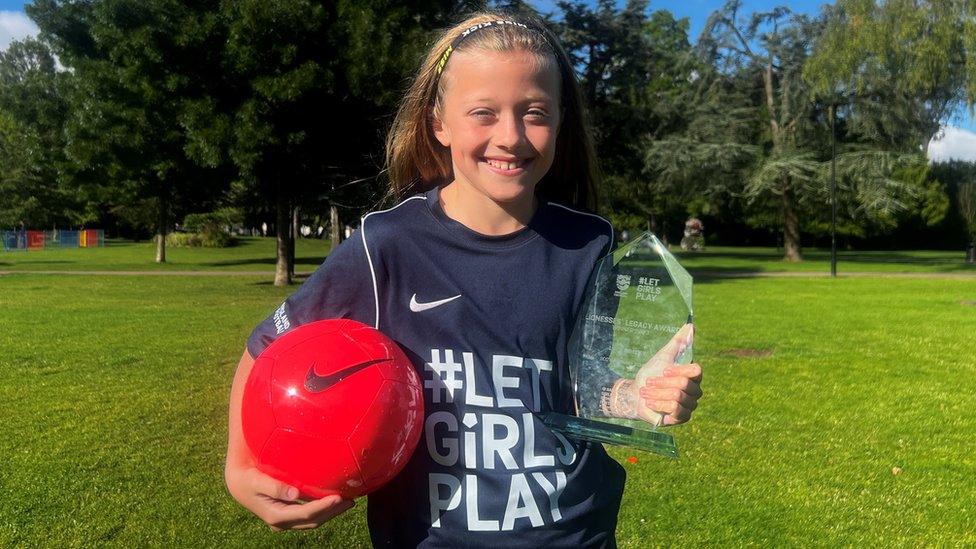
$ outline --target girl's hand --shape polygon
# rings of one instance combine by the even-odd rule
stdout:
[[[679,365],[674,363],[693,341],[694,329],[693,324],[687,324],[640,369],[634,379],[621,379],[615,383],[607,400],[608,415],[625,418],[640,419],[653,425],[674,425],[688,421],[702,394],[700,387],[702,371],[698,364]]]
[[[338,495],[327,496],[321,499],[303,502],[298,499],[298,490],[261,472],[253,467],[232,467],[228,465],[225,469],[225,480],[231,495],[240,503],[269,525],[272,530],[279,531],[289,529],[314,529],[354,506],[354,501],[344,499]]]
[[[238,365],[231,388],[228,429],[228,447],[225,465],[225,481],[230,493],[236,500],[266,523],[274,530],[315,528],[354,506],[354,502],[335,495],[308,502],[298,501],[298,490],[259,471],[254,465],[254,460],[242,434],[241,411],[243,389],[255,359],[245,350]]]
[[[655,425],[674,425],[687,422],[697,406],[699,398],[703,395],[700,385],[702,377],[702,370],[699,365],[694,363],[685,365],[673,365],[666,368],[662,377],[648,379],[643,387],[638,388],[638,396],[642,404],[642,419],[650,417]]]

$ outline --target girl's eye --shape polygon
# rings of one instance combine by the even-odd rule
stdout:
[[[480,119],[486,120],[493,117],[493,112],[486,110],[473,111],[472,115]]]
[[[540,120],[548,117],[548,112],[541,109],[531,109],[527,111],[526,116],[530,117],[536,120]]]

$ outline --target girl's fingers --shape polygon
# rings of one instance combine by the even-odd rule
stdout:
[[[701,387],[696,380],[681,376],[668,376],[649,379],[640,390],[643,391],[652,391],[658,389],[675,389],[689,394],[695,397],[700,397],[702,394]]]
[[[657,379],[664,379],[678,376],[690,379],[696,382],[700,382],[702,377],[702,370],[699,364],[693,363],[692,364],[680,365],[673,365],[666,367],[663,373],[664,377]]]
[[[690,419],[692,411],[689,409],[677,404],[675,411],[666,415],[664,419],[664,425],[674,425],[686,422]]]
[[[655,411],[669,414],[678,412],[678,407],[691,411],[697,408],[698,402],[698,398],[678,390],[674,389],[667,389],[649,390],[641,389],[640,396],[645,402],[647,407]]]
[[[305,503],[296,503],[290,504],[285,502],[269,500],[268,504],[270,508],[266,521],[273,530],[296,529],[301,526],[305,529],[316,527],[354,506],[354,501],[342,499],[338,494]]]
[[[252,468],[245,473],[254,491],[255,492],[266,497],[287,502],[296,501],[299,496],[299,490],[296,488],[262,473],[257,468]]]
[[[673,400],[645,400],[647,408],[651,410],[662,414],[669,415],[676,413],[680,408],[680,404]]]

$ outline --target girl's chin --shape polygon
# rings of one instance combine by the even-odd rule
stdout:
[[[487,185],[482,188],[483,192],[496,203],[505,204],[513,204],[525,201],[531,201],[534,195],[534,189],[535,185],[524,185],[513,182],[503,185]]]

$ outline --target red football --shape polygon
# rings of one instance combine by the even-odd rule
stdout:
[[[257,358],[244,388],[242,422],[245,439],[261,471],[299,489],[304,498],[319,498],[336,493],[351,499],[371,492],[390,480],[405,466],[416,446],[422,430],[423,414],[422,384],[410,361],[396,343],[372,327],[352,320],[322,320],[295,328],[274,341]]]

